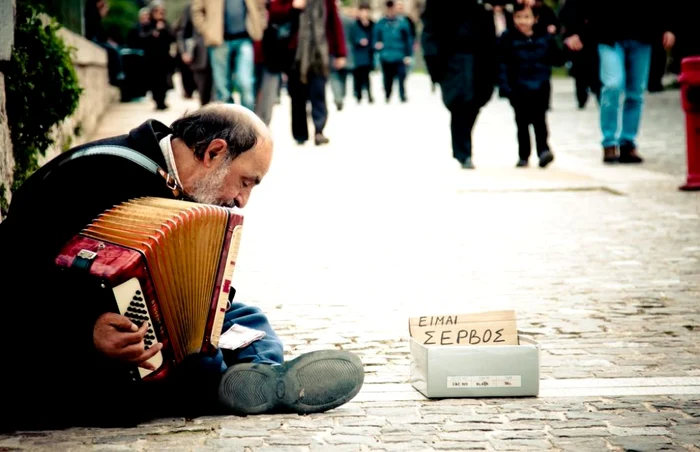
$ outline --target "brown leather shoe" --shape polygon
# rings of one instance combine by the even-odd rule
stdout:
[[[643,159],[637,152],[636,147],[623,145],[620,148],[620,155],[619,160],[618,158],[619,163],[642,163]]]
[[[604,163],[614,163],[618,161],[617,147],[615,146],[607,146],[603,148],[603,150],[604,155],[603,160]]]

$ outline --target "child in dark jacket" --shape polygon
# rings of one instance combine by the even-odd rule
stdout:
[[[554,160],[548,141],[548,132],[546,116],[550,99],[552,67],[561,65],[561,53],[555,38],[545,30],[535,28],[537,18],[533,9],[522,4],[516,4],[514,10],[513,19],[514,27],[506,31],[501,38],[501,60],[499,78],[500,95],[509,99],[514,111],[518,130],[519,160],[516,167],[526,167],[531,153],[530,124],[534,128],[539,165],[542,169]]]
[[[373,103],[373,98],[371,90],[370,76],[374,63],[374,54],[373,31],[374,23],[370,18],[370,13],[371,9],[369,3],[364,2],[359,5],[357,19],[350,29],[350,39],[354,60],[354,69],[353,76],[355,97],[359,103],[361,101],[363,91],[367,91],[369,103]]]

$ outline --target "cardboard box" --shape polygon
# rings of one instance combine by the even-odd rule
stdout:
[[[538,396],[540,384],[539,357],[539,344],[532,339],[517,334],[514,311],[501,311],[471,315],[422,317],[409,320],[411,335],[410,349],[412,358],[410,380],[413,387],[428,398],[493,397],[507,397]],[[499,340],[483,341],[483,337],[496,337],[491,331],[501,332]],[[426,328],[436,319],[442,319],[442,325]],[[450,324],[446,319],[451,317]]]

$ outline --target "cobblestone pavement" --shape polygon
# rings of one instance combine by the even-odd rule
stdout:
[[[603,167],[594,105],[577,112],[569,80],[557,80],[550,120],[555,161],[549,169],[514,169],[517,153],[512,114],[507,103],[495,98],[480,116],[475,133],[475,172],[462,171],[452,159],[448,132],[449,117],[425,77],[413,75],[409,85],[409,104],[357,106],[351,101],[341,113],[331,107],[328,147],[298,146],[290,138],[287,99],[275,110],[272,126],[277,148],[272,168],[245,211],[246,223],[236,276],[237,298],[264,308],[283,339],[289,356],[329,346],[358,352],[366,366],[366,386],[357,398],[341,408],[319,415],[288,415],[161,420],[130,430],[73,430],[0,437],[0,449],[95,450],[518,450],[617,451],[700,450],[700,194],[677,191],[684,178],[683,126],[676,91],[649,96],[639,148],[648,162],[638,167]],[[515,308],[520,332],[540,341],[542,394],[537,398],[427,400],[409,386],[408,316]],[[172,99],[173,112],[154,113],[149,103],[116,106],[95,137],[121,133],[151,116],[168,122],[196,103]]]

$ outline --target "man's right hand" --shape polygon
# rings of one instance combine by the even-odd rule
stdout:
[[[367,38],[362,38],[361,40],[360,38],[359,44],[362,46],[366,46],[370,43],[369,42]]]
[[[187,53],[183,53],[181,56],[181,58],[184,64],[189,65],[192,63],[192,57],[191,55]]]
[[[115,313],[105,313],[98,318],[93,330],[93,340],[95,347],[107,357],[128,363],[135,364],[145,369],[155,370],[154,366],[146,361],[156,355],[162,348],[161,342],[146,350],[144,340],[148,327],[146,322],[139,328],[126,317]]]
[[[570,50],[575,51],[579,51],[583,48],[583,44],[580,39],[581,38],[577,35],[573,35],[564,40],[564,43]]]
[[[304,9],[306,6],[307,1],[305,0],[293,0],[292,5],[293,8],[296,9]]]

